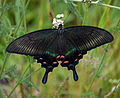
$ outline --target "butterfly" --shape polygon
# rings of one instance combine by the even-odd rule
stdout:
[[[12,53],[21,54],[29,56],[33,56],[37,61],[37,63],[41,63],[41,67],[45,68],[46,69],[42,82],[44,85],[47,81],[48,77],[48,73],[53,71],[53,69],[59,65],[59,61],[61,61],[61,63],[60,63],[62,67],[67,67],[68,69],[73,71],[73,77],[76,82],[78,80],[78,76],[75,67],[79,62],[79,60],[83,58],[83,54],[84,56],[87,52],[88,51],[102,45],[110,42],[114,39],[112,35],[107,31],[103,29],[97,27],[89,26],[74,26],[66,28],[63,28],[63,26],[61,23],[58,28],[59,29],[47,29],[35,31],[24,35],[16,39],[10,43],[6,49],[7,52]]]

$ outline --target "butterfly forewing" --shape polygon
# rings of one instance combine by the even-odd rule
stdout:
[[[45,30],[41,30],[30,33],[27,34],[18,38],[9,44],[9,45],[6,50],[8,51],[6,52],[21,54],[33,56],[38,56],[44,53],[50,46],[53,42],[54,41],[56,40],[57,30],[55,29],[49,29]]]
[[[113,40],[113,36],[107,31],[106,30],[95,27],[87,26],[77,26],[73,27],[70,27],[65,29],[64,32],[66,36],[66,40],[67,39],[79,50],[85,50],[87,51],[96,47],[104,44],[107,43],[111,42]]]

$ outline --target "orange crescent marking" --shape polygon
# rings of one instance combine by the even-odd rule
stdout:
[[[45,62],[43,62],[43,64],[48,64]]]
[[[78,56],[81,56],[81,54],[78,54]]]
[[[43,58],[40,58],[40,60],[43,60]]]
[[[56,63],[58,62],[53,62],[54,65],[58,64]]]
[[[55,57],[58,59],[61,57],[59,56]]]
[[[62,56],[59,58],[63,59],[66,57]]]
[[[70,62],[68,61],[64,61],[65,64],[68,64]]]

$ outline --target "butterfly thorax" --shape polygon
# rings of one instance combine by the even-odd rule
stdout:
[[[65,41],[64,34],[64,30],[62,24],[60,24],[58,30],[57,34],[58,32],[57,37],[58,45],[57,43],[58,47],[58,49],[57,47],[59,54],[62,54],[65,47],[65,43],[64,45]]]

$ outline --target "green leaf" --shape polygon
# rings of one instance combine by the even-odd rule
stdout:
[[[115,91],[120,93],[120,85],[118,85],[115,90]]]
[[[33,86],[39,93],[39,89],[38,86],[33,83],[32,81],[28,80],[24,81],[29,85]]]
[[[30,98],[36,98],[36,96],[30,96]]]
[[[96,94],[95,96],[94,93],[90,92],[88,92],[83,94],[82,93],[81,97],[86,98],[90,97],[97,98]]]
[[[0,89],[0,98],[4,98],[2,94],[2,91],[4,90]]]
[[[65,3],[67,3],[69,8],[72,13],[76,15],[81,22],[83,21],[83,18],[76,7],[76,3],[75,5],[72,1],[68,0],[66,0]]]

